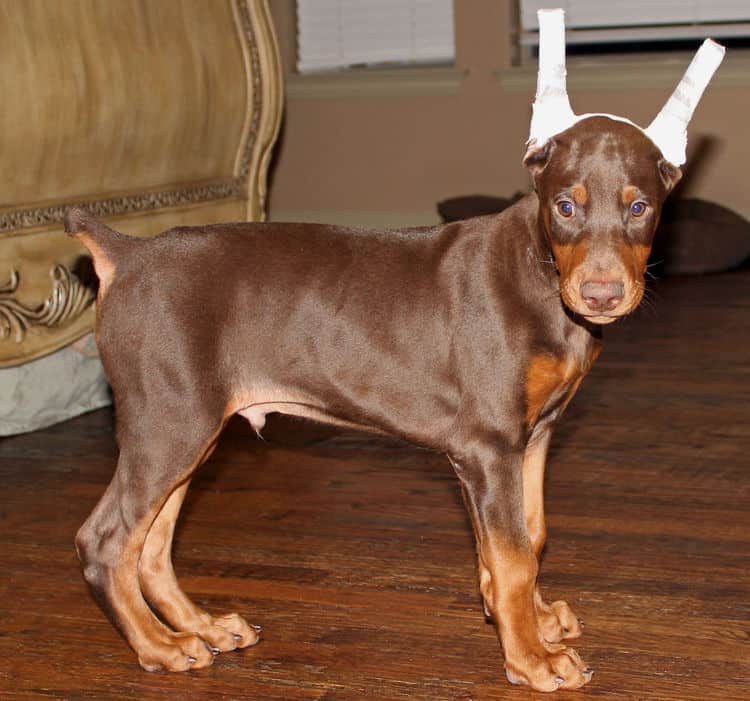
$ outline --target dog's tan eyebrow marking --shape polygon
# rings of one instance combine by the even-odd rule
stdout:
[[[588,192],[586,188],[583,184],[579,183],[572,186],[571,193],[574,200],[578,205],[583,206],[588,202]]]
[[[622,193],[622,200],[623,204],[628,205],[635,201],[637,198],[639,193],[639,189],[635,186],[629,185],[624,187]]]

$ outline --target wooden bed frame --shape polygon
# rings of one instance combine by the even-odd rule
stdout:
[[[22,364],[58,350],[93,330],[93,291],[83,248],[62,233],[62,216],[67,206],[78,202],[126,233],[149,236],[176,225],[263,218],[269,158],[281,121],[283,85],[276,41],[266,0],[161,0],[154,2],[71,0],[61,3],[31,0],[9,4],[0,32],[3,49],[0,78],[6,90],[0,122],[0,368]]]

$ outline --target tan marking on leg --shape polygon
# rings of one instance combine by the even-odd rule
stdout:
[[[574,364],[561,362],[549,355],[536,356],[529,365],[527,388],[527,420],[532,427],[553,392],[567,384],[566,394],[559,408],[561,413],[575,394],[584,376],[590,369],[601,351],[601,343],[594,343],[582,367],[576,368]],[[538,560],[543,550],[546,538],[546,529],[543,492],[546,457],[551,434],[548,429],[540,435],[532,434],[524,456],[523,467],[523,493],[525,522],[532,550]],[[544,602],[536,582],[534,589],[534,605],[540,630],[545,641],[555,643],[580,636],[583,630],[578,619],[565,601],[557,601],[549,605]]]
[[[138,565],[150,518],[145,518],[129,535],[123,554],[109,574],[108,598],[110,605],[132,647],[137,652],[140,665],[148,671],[163,669],[170,671],[180,671],[208,666],[213,662],[213,656],[199,636],[191,633],[174,633],[158,621],[144,601],[138,579]]]
[[[525,453],[523,463],[523,484],[524,512],[527,531],[531,544],[532,550],[538,559],[544,546],[546,537],[546,528],[544,514],[543,489],[546,458],[551,432],[547,430],[540,436],[531,439]]]
[[[538,569],[538,563],[533,551],[512,546],[499,534],[488,534],[481,544],[482,559],[490,577],[483,583],[485,600],[489,603],[504,648],[506,673],[512,683],[528,684],[538,691],[553,691],[559,688],[577,688],[588,682],[590,678],[585,665],[575,651],[562,645],[553,645],[545,642],[541,632],[534,603],[534,592]]]
[[[143,594],[164,620],[177,631],[196,633],[218,653],[256,644],[260,639],[259,630],[247,624],[242,618],[235,614],[215,618],[195,605],[180,587],[175,574],[171,557],[172,542],[176,521],[189,484],[185,482],[171,493],[149,530],[139,564],[139,577]]]
[[[548,604],[543,600],[538,584],[534,596],[534,602],[541,632],[545,641],[552,644],[580,637],[583,631],[582,624],[580,620],[565,601],[559,600]]]
[[[546,530],[543,493],[545,462],[551,434],[550,430],[545,430],[541,435],[532,437],[524,455],[523,472],[524,512],[529,539],[535,556],[539,561],[546,539]],[[565,602],[559,601],[549,605],[543,601],[537,581],[534,592],[534,604],[538,621],[544,640],[550,643],[557,643],[564,639],[577,637],[582,633],[578,619]]]
[[[160,500],[134,524],[128,523],[123,509],[129,485],[120,481],[121,465],[118,469],[104,495],[81,530],[77,542],[81,555],[81,548],[92,549],[91,539],[95,540],[93,547],[99,552],[93,557],[85,555],[85,569],[95,569],[87,577],[101,596],[131,646],[136,652],[141,666],[148,671],[163,669],[170,671],[181,671],[208,666],[213,663],[213,655],[200,636],[192,632],[173,632],[158,620],[145,601],[140,583],[139,566],[148,533],[163,507],[169,502],[172,492],[166,492]],[[223,421],[203,446],[195,459],[176,481],[177,486],[185,484],[194,471],[211,452],[223,427]],[[97,525],[109,513],[108,533],[97,532]],[[154,552],[163,552],[165,548],[153,546]],[[121,449],[119,461],[124,460],[124,449]],[[158,531],[164,533],[164,525]],[[97,575],[101,581],[95,581]]]

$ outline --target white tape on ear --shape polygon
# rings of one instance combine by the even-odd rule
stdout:
[[[529,142],[534,140],[540,145],[544,144],[549,138],[573,125],[576,119],[569,102],[566,85],[564,11],[560,9],[538,11],[540,39],[539,48],[539,63],[536,98],[534,104],[529,138]]]
[[[591,113],[576,115],[571,108],[566,83],[564,10],[560,9],[538,10],[539,30],[539,66],[537,84],[528,144],[542,146],[552,137],[564,131],[583,119],[595,116],[601,116],[630,124],[643,131],[660,150],[664,158],[677,167],[686,161],[687,126],[705,89],[724,57],[725,49],[709,38],[703,43],[676,89],[663,108],[648,128],[644,129],[626,118],[604,113]]]
[[[708,84],[724,58],[725,48],[712,40],[706,39],[696,54],[677,87],[655,119],[644,131],[660,149],[667,160],[678,167],[686,161],[687,126]]]

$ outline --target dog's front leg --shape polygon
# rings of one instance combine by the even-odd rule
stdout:
[[[546,540],[546,531],[543,492],[545,463],[552,430],[545,427],[539,431],[535,431],[526,447],[523,460],[523,491],[524,511],[527,531],[532,548],[539,562]],[[555,601],[550,604],[544,603],[537,583],[534,594],[534,601],[538,618],[544,638],[548,642],[557,643],[564,639],[578,638],[582,632],[580,621],[565,601]]]
[[[539,691],[553,691],[559,688],[578,688],[590,680],[590,673],[576,652],[561,644],[552,644],[545,641],[535,607],[535,590],[538,571],[538,560],[528,531],[524,507],[524,450],[499,451],[493,446],[485,445],[452,461],[462,484],[465,499],[475,531],[480,569],[480,585],[486,608],[495,622],[504,649],[506,675],[512,683],[527,684]]]

